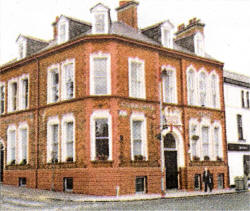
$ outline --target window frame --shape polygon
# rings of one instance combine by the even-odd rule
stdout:
[[[58,35],[57,44],[61,44],[67,42],[69,39],[69,20],[66,18],[62,16],[61,15],[59,22],[58,20],[57,27]],[[63,41],[61,38],[61,26],[62,26],[65,25],[65,38]]]
[[[206,107],[208,107],[208,93],[209,95],[207,88],[208,90],[208,86],[209,87],[207,82],[208,76],[208,74],[206,70],[205,69],[201,69],[198,74],[199,78],[198,76],[198,83],[199,97],[198,95],[199,102],[199,106]],[[204,100],[204,104],[202,104],[201,100],[201,96],[202,92],[205,96]],[[204,86],[205,87],[203,91],[201,88],[201,86],[202,80],[204,83],[203,87]],[[203,75],[204,73],[204,81],[202,79],[201,75]]]
[[[29,131],[29,127],[27,123],[28,122],[24,122],[20,124],[19,123],[18,132],[18,161],[17,161],[20,165],[21,163],[24,159],[23,154],[23,141],[21,131],[25,129],[26,129],[26,164],[28,164],[29,158]]]
[[[67,153],[67,130],[66,132],[67,127],[66,124],[70,122],[74,123],[73,124],[73,138],[72,142],[73,146],[73,153],[72,151],[73,158],[72,156],[73,160],[71,161],[75,162],[76,161],[76,157],[75,148],[76,148],[75,143],[75,118],[73,114],[74,113],[69,113],[71,114],[67,114],[63,115],[62,120],[62,125],[61,123],[62,131],[62,135],[61,154],[62,155],[61,160],[63,162],[67,162],[67,158],[69,157]]]
[[[91,152],[90,155],[91,161],[96,161],[96,138],[95,121],[97,119],[107,119],[108,121],[108,127],[109,133],[108,131],[109,137],[109,155],[107,160],[110,161],[112,160],[112,117],[109,111],[110,110],[96,110],[91,114],[90,121],[90,139],[91,143],[90,144],[91,148]]]
[[[137,58],[139,57],[134,58],[130,57],[128,58],[129,74],[129,97],[142,99],[146,99],[146,95],[145,78],[145,64],[144,60]],[[139,96],[135,96],[133,95],[132,84],[132,63],[136,63],[141,65],[142,72],[140,74],[142,78],[140,79],[141,83],[141,93],[139,93]],[[138,75],[138,72],[135,74]]]
[[[56,103],[60,101],[60,96],[61,96],[60,92],[61,88],[60,81],[61,80],[60,73],[60,65],[58,64],[54,64],[50,66],[49,66],[47,70],[47,104],[54,103]],[[57,87],[58,91],[58,97],[57,101],[54,101],[52,100],[53,96],[52,97],[53,93],[52,89],[53,87],[52,80],[52,76],[53,72],[56,72],[58,75],[58,84],[57,82],[58,89]]]
[[[244,141],[243,125],[243,115],[241,114],[237,114],[236,116],[237,124],[237,128],[238,140],[240,141]]]
[[[176,73],[176,69],[174,67],[167,65],[169,66],[162,66],[162,72],[164,72],[164,71],[168,74],[170,71],[171,75],[171,84],[170,88],[174,89],[173,90],[171,94],[171,99],[170,101],[172,102],[168,102],[167,98],[166,81],[165,82],[166,78],[166,74],[163,74],[162,80],[163,94],[163,102],[167,103],[171,103],[176,104],[177,102],[177,90]]]
[[[30,87],[29,87],[30,85],[29,74],[24,74],[26,75],[22,75],[19,79],[19,85],[20,83],[19,88],[19,108],[20,110],[24,110],[29,108],[29,103]],[[23,85],[24,80],[28,80],[27,84],[27,88],[28,92],[27,91],[27,96],[23,94],[26,90],[24,90],[24,83]],[[27,97],[27,105],[24,105],[25,101],[23,98],[25,97],[25,98]]]
[[[75,60],[74,58],[72,59],[68,59],[63,62],[62,61],[61,68],[61,100],[69,100],[75,98],[75,92],[76,88],[75,81]],[[73,94],[72,98],[67,97],[67,88],[66,79],[65,66],[69,65],[72,64],[73,80]]]
[[[217,160],[217,156],[223,160],[223,151],[222,146],[223,148],[222,139],[222,129],[221,125],[219,121],[215,121],[213,125],[212,124],[213,132],[212,130],[213,134],[213,150],[214,154],[213,156],[214,160]],[[218,130],[218,156],[216,153],[216,144],[217,146],[215,139],[215,128],[219,129]]]
[[[141,147],[142,157],[143,155],[146,161],[148,160],[148,151],[147,142],[148,144],[147,137],[147,120],[144,113],[132,113],[130,117],[130,137],[131,155],[131,160],[133,161],[135,160],[134,156],[134,152],[133,145],[134,147],[133,130],[133,122],[136,121],[140,121],[142,122],[141,131],[141,136],[142,142]]]
[[[46,159],[47,163],[53,163],[52,160],[52,150],[53,152],[52,145],[52,141],[53,137],[52,126],[54,125],[58,125],[58,135],[57,139],[58,143],[58,147],[57,152],[58,152],[57,159],[59,163],[60,161],[61,154],[60,151],[60,131],[60,122],[58,116],[52,116],[54,117],[49,117],[47,123],[47,155]]]
[[[194,42],[195,54],[199,56],[204,57],[205,55],[205,47],[204,36],[201,32],[197,32],[194,37]]]
[[[6,86],[5,82],[0,82],[0,116],[6,113]],[[3,86],[3,94],[2,96],[1,90]],[[3,107],[2,105],[3,103]]]
[[[210,104],[212,108],[219,109],[220,107],[220,96],[219,83],[220,83],[218,74],[214,71],[210,73],[210,85],[211,91]],[[213,77],[215,77],[215,90],[213,90],[213,84],[212,86]],[[213,91],[215,91],[216,99],[215,105],[214,106],[213,98],[214,94]]]
[[[109,53],[97,52],[98,53],[94,53],[90,54],[90,84],[90,95],[101,95],[99,96],[106,95],[111,95],[111,56]],[[96,59],[106,59],[106,75],[107,87],[106,94],[96,94],[95,85],[95,77],[94,72],[95,74],[94,64],[94,60]]]
[[[190,119],[189,122],[189,134],[190,146],[191,160],[193,160],[194,156],[199,157],[200,160],[201,158],[201,151],[200,147],[201,143],[201,137],[200,126],[199,126],[200,124],[197,119]],[[196,150],[196,154],[194,154],[192,149],[194,141],[195,143],[196,141],[195,145],[196,149],[194,150]],[[199,136],[199,139],[198,140],[194,140],[192,139],[193,135],[195,135]],[[196,131],[192,131],[192,127],[195,126],[196,126]]]
[[[14,160],[16,165],[17,161],[17,145],[16,147],[17,143],[17,129],[16,125],[12,124],[13,125],[9,125],[7,129],[7,165],[8,165],[12,164],[13,160]],[[12,140],[10,140],[10,132],[11,132],[14,131],[15,137],[14,143],[13,145]],[[12,154],[12,149],[15,148],[15,151],[14,156]],[[11,157],[14,157],[14,159],[13,158]],[[14,148],[13,146],[14,144]]]
[[[7,105],[8,112],[14,112],[18,111],[18,96],[19,98],[18,94],[19,96],[18,91],[19,87],[18,82],[18,78],[14,78],[8,81],[8,107]],[[16,108],[14,109],[13,95],[13,91],[12,84],[15,83],[17,84],[16,97]]]
[[[187,101],[188,105],[194,106],[197,105],[197,72],[195,68],[191,65],[187,68],[186,81],[187,79]],[[189,78],[190,72],[193,72],[193,79],[194,85],[192,87],[193,89],[189,88],[191,87],[190,84]],[[190,99],[190,90],[193,90],[193,101],[191,104]]]

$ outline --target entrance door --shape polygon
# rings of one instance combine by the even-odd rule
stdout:
[[[4,160],[4,149],[2,144],[0,142],[0,182],[3,182],[3,174]]]
[[[177,162],[177,151],[165,151],[164,153],[165,159],[166,177],[166,189],[174,189],[178,188],[178,179]]]

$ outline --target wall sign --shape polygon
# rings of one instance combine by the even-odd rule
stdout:
[[[250,151],[250,145],[244,144],[228,144],[228,150],[231,151]]]

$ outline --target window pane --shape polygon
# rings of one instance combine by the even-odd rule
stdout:
[[[96,119],[95,121],[96,137],[107,137],[107,139],[109,135],[108,126],[108,120],[106,119]]]
[[[95,83],[94,81],[95,87],[95,94],[107,94],[107,58],[95,58],[94,61],[94,77]]]
[[[17,106],[17,83],[15,82],[16,83],[12,83],[11,88],[12,86],[12,110],[16,110]]]
[[[0,88],[0,113],[4,113],[5,99],[5,88],[6,87],[2,86]]]
[[[203,155],[205,156],[209,156],[209,128],[207,127],[202,127],[202,134],[203,150]]]
[[[142,130],[141,132],[142,126],[142,121],[133,121],[133,139],[141,139],[141,134]]]
[[[99,138],[97,139],[96,140],[96,155],[97,157],[100,156],[106,156],[106,160],[108,158],[109,154],[109,139]],[[102,158],[105,159],[104,157]]]
[[[195,88],[194,79],[194,73],[193,71],[189,71],[188,74],[188,93],[189,91],[188,96],[189,100],[189,104],[192,105],[194,104],[194,86]]]
[[[63,42],[66,40],[66,24],[62,24],[61,23],[59,32],[60,34],[60,41]]]
[[[10,158],[11,156],[11,161],[14,160],[15,160],[15,150],[16,136],[16,132],[14,129],[12,132],[11,130],[9,134],[10,138],[10,143],[11,155]]]
[[[54,124],[56,125],[52,125],[52,156],[51,154],[52,158],[53,159],[58,159],[58,124]]]
[[[215,150],[215,155],[218,156],[219,156],[219,128],[214,128],[214,136]]]
[[[132,62],[131,65],[131,91],[132,97],[142,97],[143,92],[142,94],[143,77],[143,67],[141,63]]]
[[[59,75],[56,69],[52,71],[51,72],[52,88],[51,86],[52,90],[52,102],[57,102],[59,97],[59,84],[58,86],[59,80]]]
[[[74,87],[73,70],[73,64],[71,63],[72,64],[68,64],[64,66],[65,75],[66,91],[66,99],[70,99],[73,98]]]
[[[22,142],[21,141],[22,145],[22,159],[27,159],[27,129],[22,129],[21,132],[21,140]]]
[[[95,14],[96,24],[95,22],[96,32],[104,32],[104,14],[97,14],[96,16]]]

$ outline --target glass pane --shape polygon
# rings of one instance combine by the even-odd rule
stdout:
[[[95,94],[107,94],[107,82],[106,77],[96,77],[95,80]]]
[[[108,120],[106,119],[96,119],[95,122],[96,137],[107,137],[107,139],[109,135],[108,126]]]
[[[100,158],[101,159],[105,160],[108,159],[109,153],[109,139],[103,139],[105,138],[101,139],[100,138],[96,139],[96,156]]]
[[[94,61],[94,70],[95,90],[95,94],[107,94],[107,58],[95,58]]]
[[[21,136],[22,144],[22,159],[27,159],[27,129],[22,129],[21,131],[21,135],[22,137]]]
[[[71,63],[72,64],[68,64],[64,66],[65,70],[65,74],[66,90],[66,98],[69,99],[73,97],[73,91],[74,87],[73,78],[73,64]]]
[[[137,177],[136,180],[136,192],[144,192],[144,188],[145,178],[143,177]]]
[[[202,127],[202,137],[203,143],[208,143],[208,136],[209,128],[207,127]]]
[[[96,24],[95,22],[96,32],[104,32],[104,14],[97,14],[96,16],[95,14]]]
[[[170,133],[169,133],[165,136],[164,141],[164,148],[176,148],[176,145],[174,136]]]
[[[142,141],[140,140],[133,140],[133,151],[134,155],[142,155]]]
[[[142,131],[142,121],[133,121],[133,139],[141,139],[142,137],[142,133],[141,135]]]
[[[71,143],[67,143],[66,148],[67,146],[66,152],[67,150],[67,157],[69,157],[73,158],[73,142],[69,142]]]
[[[66,127],[67,135],[67,142],[72,142],[73,140],[73,122],[67,122],[66,125],[67,129]]]

